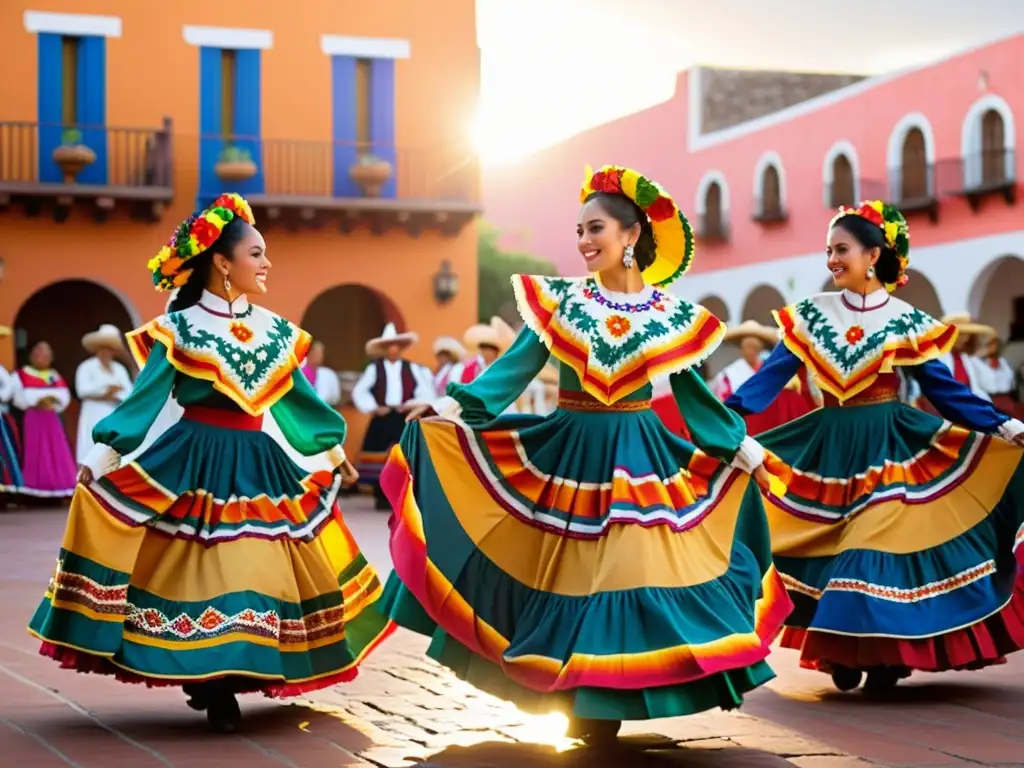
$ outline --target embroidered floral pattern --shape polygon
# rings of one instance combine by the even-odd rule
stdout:
[[[616,339],[620,338],[629,332],[631,325],[628,319],[620,315],[611,315],[605,321],[608,332]]]
[[[851,345],[855,345],[864,338],[865,334],[864,329],[858,325],[854,325],[847,329],[845,336],[847,342]]]
[[[242,322],[238,321],[234,321],[229,325],[229,330],[234,337],[243,343],[247,343],[251,341],[254,335],[252,330]]]

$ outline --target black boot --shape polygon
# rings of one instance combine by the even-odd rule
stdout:
[[[229,734],[237,731],[241,722],[240,708],[235,695],[230,686],[224,681],[215,681],[207,684],[207,706],[206,710],[208,723],[214,732]]]
[[[197,711],[204,711],[207,709],[209,702],[208,692],[205,685],[200,683],[189,683],[182,686],[183,692],[189,697],[186,703],[191,708]]]
[[[901,678],[909,677],[910,671],[901,667],[881,667],[868,671],[865,686],[865,690],[871,692],[882,692],[895,688]]]

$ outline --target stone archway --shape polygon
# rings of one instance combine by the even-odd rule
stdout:
[[[977,277],[971,289],[968,308],[979,321],[995,328],[998,335],[1003,341],[1024,342],[1024,258],[1014,255],[1005,255],[989,263]]]
[[[339,372],[362,371],[367,362],[364,350],[366,341],[379,335],[388,322],[393,322],[399,331],[404,330],[404,320],[392,301],[374,289],[358,284],[345,284],[330,288],[320,294],[309,304],[302,318],[302,327],[324,345],[326,366]]]
[[[906,302],[936,318],[941,318],[946,311],[943,306],[936,289],[930,280],[922,273],[910,268],[907,272],[909,281],[905,286],[897,291],[894,295]],[[950,307],[949,311],[959,311]]]
[[[775,327],[775,322],[771,311],[780,309],[787,304],[782,294],[775,288],[766,284],[761,284],[753,289],[748,295],[743,304],[742,320],[754,320],[764,325]]]
[[[69,384],[73,397],[75,376],[78,366],[91,355],[80,345],[82,336],[97,329],[101,324],[114,324],[125,334],[138,325],[138,313],[120,296],[105,286],[89,280],[71,279],[53,283],[35,291],[20,307],[14,319],[15,357],[18,366],[27,364],[30,350],[39,341],[47,341],[54,351],[54,367]],[[70,436],[76,434],[79,404],[76,397],[61,417]],[[137,370],[130,355],[126,354],[122,360],[134,377]]]

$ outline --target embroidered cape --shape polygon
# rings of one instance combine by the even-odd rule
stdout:
[[[232,319],[209,312],[197,304],[184,310],[163,315],[126,335],[130,348],[140,368],[146,361],[156,341],[166,346],[168,361],[184,375],[211,382],[214,388],[229,398],[249,415],[259,415],[272,406],[292,388],[291,376],[305,358],[311,343],[311,336],[287,320],[265,309],[251,305]]]
[[[658,377],[686,369],[702,362],[719,346],[726,331],[726,326],[706,309],[656,289],[641,295],[635,303],[609,299],[595,278],[563,278],[514,274],[512,280],[519,312],[527,327],[534,331],[557,359],[575,371],[585,391],[604,404],[613,403],[635,392]]]
[[[842,292],[817,294],[773,313],[782,333],[782,341],[805,365],[820,388],[843,402],[868,388],[883,373],[892,373],[895,366],[917,365],[935,359],[951,349],[957,334],[955,327],[948,326],[900,299],[889,297],[885,303],[873,308],[859,309],[847,302]]]

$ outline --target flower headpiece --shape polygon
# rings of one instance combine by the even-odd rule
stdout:
[[[878,200],[861,202],[860,206],[856,208],[841,206],[838,213],[830,223],[830,228],[844,216],[855,215],[865,219],[879,227],[882,231],[886,245],[894,250],[899,264],[898,276],[895,282],[883,284],[890,294],[908,283],[909,279],[907,271],[910,262],[909,255],[909,227],[903,215],[896,207]]]
[[[606,165],[595,174],[590,166],[586,166],[585,177],[580,194],[581,203],[594,192],[621,194],[629,198],[644,212],[651,222],[656,247],[654,262],[642,273],[646,282],[660,287],[668,285],[687,271],[692,263],[694,251],[694,236],[690,224],[668,193],[657,183],[633,170],[618,166]]]
[[[186,267],[188,261],[204,252],[214,244],[227,224],[239,217],[251,225],[255,225],[253,213],[247,201],[235,192],[221,195],[207,208],[197,215],[191,216],[179,225],[168,242],[147,264],[147,268],[152,274],[153,283],[158,291],[169,291],[184,285],[193,269]]]

